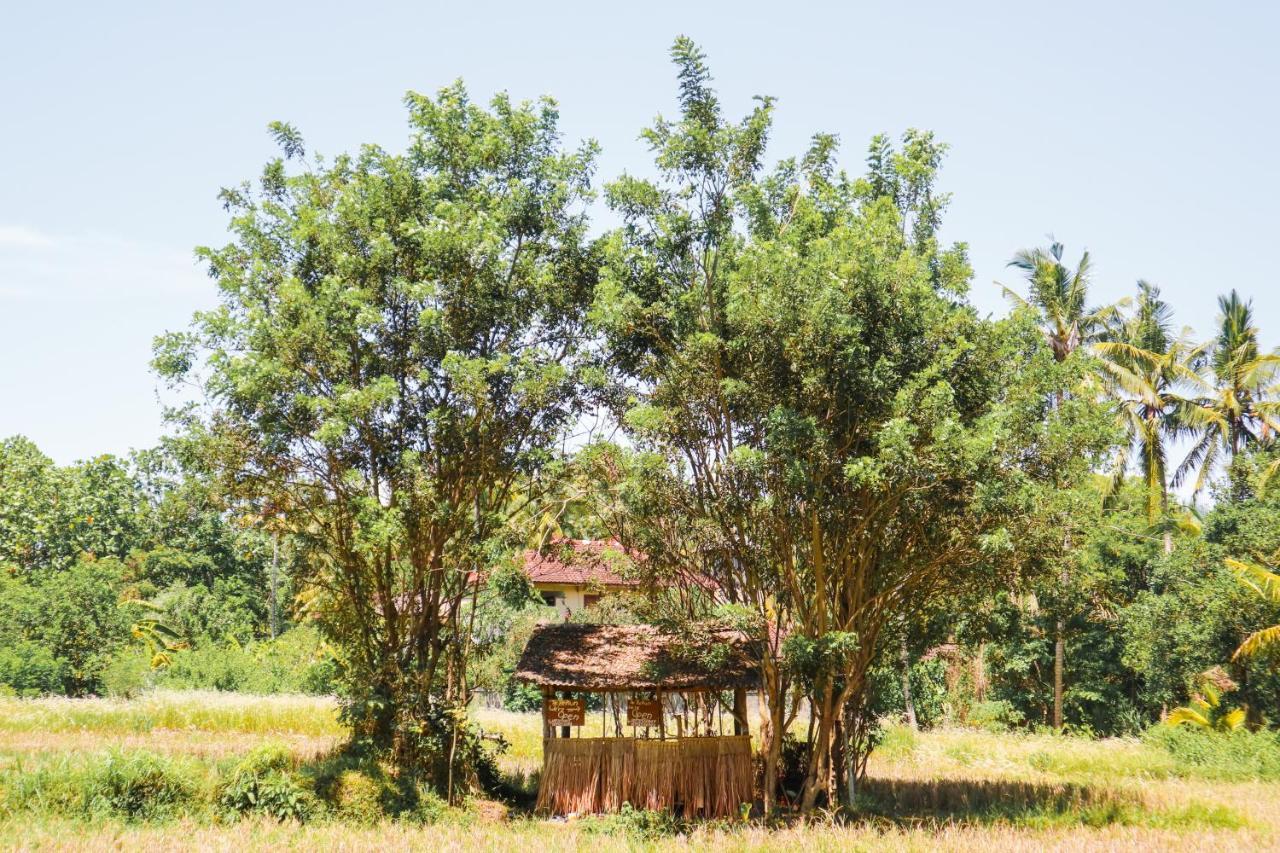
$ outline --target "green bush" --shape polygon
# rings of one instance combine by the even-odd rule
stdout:
[[[53,692],[87,696],[101,689],[100,676],[115,650],[128,643],[131,606],[121,604],[118,596],[123,565],[116,559],[95,560],[86,556],[65,569],[44,573],[34,578],[13,578],[0,575],[0,683],[8,684],[15,694],[28,695]]]
[[[199,772],[190,763],[182,763],[144,751],[115,751],[90,757],[67,755],[40,762],[35,767],[25,768],[20,764],[6,768],[0,776],[0,812],[7,817],[22,813],[77,818],[112,818],[130,821],[155,821],[168,819],[198,811],[205,800]]]
[[[1023,714],[1009,702],[1004,700],[995,700],[975,703],[969,707],[966,719],[968,725],[990,731],[996,732],[1009,730],[1021,724],[1024,720]]]
[[[655,811],[634,808],[630,803],[624,803],[616,814],[592,816],[583,819],[582,826],[586,833],[613,835],[622,835],[645,840],[656,840],[688,831],[689,824],[673,815],[671,811]]]
[[[508,678],[503,685],[502,705],[505,709],[515,712],[524,712],[541,711],[543,699],[540,689],[535,685],[517,681],[513,678]]]
[[[288,748],[280,745],[268,744],[255,749],[236,766],[227,782],[223,785],[218,798],[219,807],[232,814],[264,814],[281,821],[289,819],[304,821],[316,815],[321,808],[314,794],[294,771],[294,759]]]
[[[210,643],[174,655],[172,665],[158,674],[157,682],[167,688],[193,690],[206,689],[257,694],[296,693],[322,695],[334,692],[336,664],[316,629],[301,625],[285,632],[275,639],[255,642],[243,646],[233,640],[216,644]]]
[[[31,697],[60,692],[67,677],[67,667],[66,662],[56,658],[44,645],[22,641],[11,647],[0,647],[0,686],[8,688],[7,692],[23,697]]]
[[[158,673],[151,666],[151,654],[145,649],[137,647],[129,647],[117,651],[111,658],[102,673],[101,682],[103,691],[109,696],[123,698],[133,698],[155,684]]]
[[[340,773],[332,787],[332,802],[339,818],[343,820],[363,824],[375,823],[384,816],[384,783],[359,769],[349,769]]]
[[[1215,732],[1179,726],[1158,725],[1150,728],[1142,737],[1145,742],[1168,753],[1176,761],[1178,773],[1225,781],[1280,780],[1280,734],[1268,730],[1252,732],[1243,729],[1231,732]]]

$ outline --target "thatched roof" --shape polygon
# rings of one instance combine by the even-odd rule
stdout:
[[[665,689],[670,690],[718,689],[754,686],[757,681],[757,669],[746,647],[746,638],[734,631],[716,631],[711,635],[714,642],[708,657],[716,663],[703,662],[702,655],[692,656],[680,653],[680,639],[649,625],[611,625],[565,623],[539,625],[533,632],[520,659],[514,676],[519,680],[550,688],[593,691]]]

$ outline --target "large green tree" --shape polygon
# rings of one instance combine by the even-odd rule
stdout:
[[[874,144],[870,177],[855,182],[836,169],[834,139],[819,134],[807,154],[765,173],[762,163],[771,110],[767,98],[739,124],[724,120],[702,53],[682,38],[673,51],[679,75],[681,115],[646,132],[660,172],[654,181],[627,177],[609,186],[609,200],[625,224],[611,237],[609,260],[597,293],[596,314],[610,345],[620,387],[613,399],[637,449],[643,490],[659,490],[660,500],[635,499],[640,545],[659,548],[650,565],[686,561],[689,569],[711,575],[724,597],[753,611],[767,679],[788,671],[807,692],[817,719],[801,806],[811,808],[834,776],[851,797],[850,773],[864,757],[868,675],[883,636],[917,609],[971,587],[1007,583],[1018,564],[1043,547],[1047,529],[1035,521],[1043,488],[1079,473],[1102,429],[1063,429],[1062,424],[1098,414],[1084,401],[1048,406],[1074,366],[1057,364],[1026,313],[1004,323],[981,320],[965,300],[970,271],[962,245],[939,251],[935,228],[944,199],[932,189],[942,149],[928,134],[909,132],[898,151]],[[765,693],[776,703],[780,690],[766,682]]]
[[[406,96],[412,140],[403,154],[371,146],[330,161],[308,158],[299,135],[288,125],[273,125],[284,155],[267,163],[256,188],[247,184],[223,191],[235,240],[226,246],[199,251],[219,289],[220,307],[197,316],[191,330],[159,339],[154,363],[167,380],[199,382],[203,406],[182,413],[224,487],[262,513],[286,520],[303,550],[313,610],[344,652],[346,717],[360,737],[442,788],[451,787],[463,754],[461,718],[468,698],[464,657],[475,589],[512,504],[514,483],[531,483],[578,412],[584,361],[583,319],[598,267],[583,235],[594,147],[562,148],[554,102],[514,103],[502,94],[482,108],[457,84],[434,96]]]

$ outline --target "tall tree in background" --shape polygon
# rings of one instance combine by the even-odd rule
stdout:
[[[1172,308],[1160,296],[1159,288],[1140,280],[1135,312],[1092,348],[1099,357],[1104,384],[1117,405],[1118,417],[1130,440],[1117,452],[1111,490],[1113,496],[1120,488],[1135,457],[1145,491],[1147,516],[1150,525],[1161,525],[1165,553],[1172,552],[1172,520],[1169,514],[1169,472],[1166,443],[1205,423],[1202,411],[1185,393],[1197,386],[1197,369],[1203,364],[1205,347],[1190,344],[1186,335],[1176,338],[1171,334]]]
[[[1250,302],[1243,301],[1234,289],[1229,295],[1219,297],[1218,332],[1212,344],[1206,370],[1200,383],[1198,439],[1175,472],[1174,484],[1179,485],[1195,472],[1194,492],[1199,493],[1222,463],[1230,465],[1241,452],[1250,447],[1272,442],[1280,426],[1280,353],[1261,351]],[[1232,494],[1240,497],[1245,487],[1231,465]]]
[[[1063,262],[1064,244],[1052,240],[1050,247],[1018,251],[1008,265],[1022,271],[1028,283],[1029,294],[1025,299],[1007,287],[1003,290],[1013,303],[1029,307],[1039,314],[1045,339],[1059,363],[1067,362],[1085,343],[1091,342],[1104,332],[1108,323],[1116,314],[1116,306],[1092,307],[1088,304],[1091,268],[1089,254],[1086,250],[1073,270]],[[1065,623],[1060,613],[1055,625],[1054,702],[1053,726],[1060,729],[1063,724],[1063,684],[1065,668]],[[1066,530],[1063,544],[1064,558],[1060,570],[1060,585],[1065,588],[1068,584],[1066,554],[1072,550],[1071,531]],[[1062,403],[1062,394],[1054,402]]]
[[[403,155],[368,146],[330,162],[308,159],[299,135],[287,125],[273,125],[284,156],[267,163],[256,190],[247,184],[222,192],[235,240],[221,249],[200,250],[220,293],[220,308],[197,315],[190,332],[169,334],[157,341],[155,366],[169,381],[199,383],[205,405],[180,413],[228,492],[281,513],[305,554],[306,582],[321,593],[311,603],[346,662],[344,714],[358,739],[390,752],[399,765],[449,789],[469,750],[458,745],[468,697],[464,652],[479,570],[488,566],[518,478],[534,473],[551,458],[556,440],[578,412],[583,317],[598,266],[583,242],[594,146],[566,152],[561,146],[554,103],[516,104],[501,94],[484,110],[457,83],[434,98],[413,94],[406,98],[413,140]]]
[[[1085,251],[1073,270],[1063,262],[1064,244],[1054,241],[1049,247],[1018,251],[1007,266],[1021,270],[1028,283],[1028,296],[1024,298],[1009,288],[1003,287],[1005,295],[1015,304],[1032,308],[1040,315],[1045,339],[1059,362],[1065,361],[1083,345],[1097,339],[1117,313],[1117,306],[1092,307],[1088,305],[1091,279],[1091,265],[1089,253]]]

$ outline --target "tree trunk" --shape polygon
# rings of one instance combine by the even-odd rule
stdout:
[[[974,697],[977,702],[985,701],[987,686],[987,679],[985,669],[985,641],[978,645],[972,665],[972,672]]]
[[[1059,613],[1055,625],[1054,695],[1053,716],[1053,728],[1061,731],[1064,724],[1063,706],[1064,692],[1065,646],[1065,622],[1061,614],[1064,608],[1061,599],[1058,607]],[[1065,597],[1069,580],[1069,576],[1066,561],[1072,547],[1072,541],[1070,530],[1064,535],[1063,562],[1059,575],[1060,595]]]
[[[809,766],[800,804],[801,811],[806,813],[812,811],[816,803],[818,793],[825,785],[830,756],[834,692],[834,688],[829,684],[823,692],[822,705],[815,738],[810,740],[810,751]]]
[[[270,627],[272,640],[276,638],[279,633],[277,596],[278,576],[279,532],[273,532],[273,547],[271,568],[269,601],[270,607]]]
[[[1065,655],[1064,622],[1060,617],[1055,624],[1054,692],[1053,715],[1052,727],[1060,731],[1063,727],[1063,704]]]
[[[918,726],[917,715],[910,682],[911,663],[905,635],[900,644],[900,660],[902,664],[902,685],[907,726],[912,730],[917,730]]]
[[[749,733],[746,690],[742,688],[738,688],[734,690],[733,701],[733,706],[734,734],[739,736]]]

